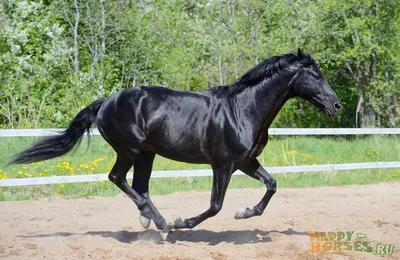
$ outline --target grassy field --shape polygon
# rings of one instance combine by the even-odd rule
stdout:
[[[400,136],[369,136],[367,137],[323,137],[273,137],[259,157],[260,162],[265,166],[314,165],[319,164],[385,161],[400,161]],[[86,139],[84,139],[80,148],[68,155],[48,161],[26,165],[12,165],[6,168],[4,166],[10,159],[12,155],[28,146],[37,139],[31,137],[1,138],[0,147],[0,179],[66,175],[79,175],[109,172],[115,160],[115,153],[101,137],[95,136],[88,148]],[[385,181],[400,181],[400,169],[345,171],[328,173],[275,174],[279,187],[303,187],[328,185],[364,184]],[[61,196],[74,198],[92,196],[108,196],[116,194],[120,191],[109,182],[103,182],[49,185],[25,187],[0,188],[0,200],[22,200],[55,196]],[[151,194],[167,194],[175,191],[198,190],[211,190],[211,177],[193,177],[191,178],[173,178],[151,179]],[[157,156],[154,165],[154,170],[177,170],[211,168],[207,165],[196,165],[173,161]],[[262,187],[260,183],[245,176],[234,176],[229,188]]]

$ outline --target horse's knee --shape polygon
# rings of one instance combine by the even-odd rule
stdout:
[[[273,194],[275,193],[277,189],[276,186],[276,181],[273,177],[267,184],[268,193],[269,192]]]
[[[209,213],[211,217],[217,215],[220,211],[222,207],[222,205],[218,204],[212,204],[209,210]]]
[[[115,184],[121,183],[121,180],[116,176],[110,173],[108,176],[109,181],[113,182]]]

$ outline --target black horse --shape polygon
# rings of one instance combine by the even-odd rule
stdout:
[[[298,96],[310,102],[330,116],[335,116],[342,107],[337,96],[331,88],[309,53],[303,54],[300,49],[296,52],[268,58],[253,68],[229,86],[214,87],[202,92],[181,91],[160,87],[138,87],[128,88],[118,92],[107,99],[96,101],[78,113],[67,129],[58,135],[45,138],[30,148],[16,155],[12,163],[28,163],[57,157],[67,153],[79,142],[84,134],[95,122],[101,134],[117,153],[117,159],[109,175],[109,180],[115,184],[133,200],[141,212],[140,220],[144,228],[148,228],[151,218],[157,227],[165,233],[172,229],[192,228],[208,218],[216,215],[221,209],[229,181],[233,172],[239,169],[249,176],[266,184],[267,190],[260,202],[254,207],[241,210],[235,215],[236,220],[261,215],[276,190],[276,181],[260,164],[256,158],[262,151],[268,140],[268,129],[279,111],[288,99]],[[183,220],[179,219],[167,223],[150,200],[148,190],[153,161],[156,154],[175,160],[184,162],[210,164],[213,170],[213,183],[210,207],[203,213],[195,217]],[[126,175],[133,164],[134,170],[132,187],[126,182]]]

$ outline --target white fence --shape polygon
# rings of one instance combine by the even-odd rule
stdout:
[[[320,171],[330,173],[335,171],[346,170],[384,168],[400,168],[400,162],[368,162],[366,163],[334,164],[328,165],[298,166],[271,167],[265,168],[270,173],[285,173],[308,172],[315,172]],[[35,178],[5,179],[7,180],[0,180],[0,187],[5,186],[18,186],[37,185],[48,184],[69,183],[88,182],[108,180],[108,174],[92,174],[88,175],[66,176],[41,177]],[[152,171],[152,178],[184,177],[212,176],[212,171],[208,168],[203,170],[188,170],[166,171]],[[236,171],[233,175],[243,175],[241,171]],[[133,177],[129,174],[128,179]]]
[[[396,135],[400,135],[400,128],[321,128],[271,128],[269,131],[270,135],[371,135],[388,134]],[[364,163],[357,163],[337,164],[323,165],[301,166],[269,167],[264,168],[271,173],[317,172],[318,171],[331,173],[335,171],[345,170],[366,169],[400,168],[400,162],[368,162]],[[0,187],[11,186],[19,186],[36,185],[66,183],[88,182],[108,180],[107,174],[92,174],[90,175],[63,176],[11,179],[0,180]],[[57,134],[61,129],[0,129],[0,137],[36,136],[45,136]],[[152,178],[181,177],[212,176],[212,172],[209,168],[204,170],[190,170],[168,171],[153,171]],[[99,135],[98,129],[92,129],[92,135]],[[234,174],[237,175],[244,174],[237,170]]]
[[[400,128],[269,128],[269,135],[382,135],[390,135],[388,134],[396,135],[400,135]],[[47,136],[56,134],[61,131],[66,129],[0,129],[0,137],[7,137],[30,136]],[[101,135],[97,129],[92,129],[90,134],[97,135]]]

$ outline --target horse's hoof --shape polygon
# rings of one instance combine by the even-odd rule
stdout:
[[[161,237],[161,241],[166,241],[169,233],[169,231],[165,232],[163,231],[160,233]]]
[[[177,225],[178,224],[182,222],[182,220],[179,216],[179,218],[174,218],[176,219],[170,220],[167,224],[167,226],[169,230],[175,229],[175,228]]]
[[[142,212],[139,217],[140,222],[143,227],[143,228],[148,229],[151,223],[151,219],[148,218],[143,215],[142,216]]]
[[[244,219],[246,214],[250,209],[248,208],[241,207],[237,212],[234,217],[236,219]]]

